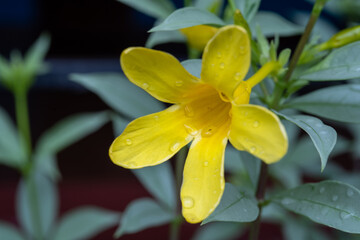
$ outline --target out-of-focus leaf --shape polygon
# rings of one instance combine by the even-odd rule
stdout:
[[[360,84],[347,84],[343,85],[325,88],[315,91],[300,97],[295,98],[285,106],[289,108],[294,108],[308,113],[327,118],[339,121],[351,123],[360,123]]]
[[[47,69],[43,62],[46,55],[49,49],[50,45],[50,36],[47,34],[42,34],[31,47],[26,54],[25,57],[24,61],[26,70],[28,74],[38,74],[45,73]]]
[[[56,227],[51,239],[58,240],[65,240],[89,239],[93,236],[113,226],[118,222],[120,218],[120,214],[112,211],[102,209],[95,207],[82,207],[75,210],[70,211],[64,215]]]
[[[11,167],[20,168],[24,164],[26,160],[24,152],[19,140],[17,131],[7,113],[1,108],[0,109],[0,163],[4,164]]]
[[[157,45],[167,43],[171,43],[169,42],[176,43],[182,43],[186,42],[186,39],[184,35],[179,32],[180,31],[174,30],[176,31],[168,31],[154,32],[150,34],[145,46],[148,48],[152,48]]]
[[[40,232],[43,237],[48,236],[49,232],[53,227],[58,210],[58,197],[56,187],[52,181],[42,174],[36,174],[25,180],[21,180],[18,187],[16,205],[17,203],[17,216],[20,224],[30,238],[37,238],[35,230],[36,229],[35,225],[36,223],[32,220],[36,217],[31,209],[33,204],[37,207],[40,225]]]
[[[34,156],[35,166],[37,170],[38,171],[42,173],[51,178],[52,181],[56,181],[60,179],[61,178],[61,174],[58,168],[57,160],[55,156],[55,155],[50,154],[44,155],[46,154],[35,154]]]
[[[116,231],[115,236],[118,238],[124,234],[129,233],[134,233],[148,228],[157,226],[162,225],[171,221],[175,217],[172,211],[163,208],[157,203],[153,199],[144,198],[142,199],[138,199],[129,204],[129,205],[124,212],[119,227]]]
[[[120,135],[124,130],[129,123],[129,121],[127,120],[115,113],[112,113],[111,115],[112,125],[113,123],[114,134],[116,137]]]
[[[149,32],[162,31],[167,31],[176,30],[193,26],[200,25],[224,26],[226,24],[222,20],[215,15],[205,10],[193,7],[185,7],[175,11],[165,19],[162,23],[157,26],[152,28]]]
[[[143,13],[153,17],[155,18],[159,18],[161,19],[166,17],[172,12],[176,9],[175,8],[171,1],[167,0],[116,0],[127,5]]]
[[[250,27],[254,32],[255,30],[257,25],[259,25],[263,34],[268,37],[273,36],[290,36],[300,34],[304,29],[300,26],[293,23],[289,21],[277,14],[270,12],[258,12],[250,23]]]
[[[316,222],[326,225],[345,232],[354,233],[360,233],[360,205],[355,203],[360,202],[360,191],[354,187],[340,182],[332,181],[325,181],[317,183],[302,185],[296,188],[285,191],[275,196],[272,200],[280,204],[287,209],[294,212],[305,216]]]
[[[242,171],[244,168],[243,164],[244,164],[240,156],[240,152],[230,145],[229,144],[226,148],[225,155],[225,169],[230,172],[232,173],[236,173]]]
[[[336,49],[329,54],[326,58],[317,64],[306,71],[304,71],[297,77],[301,79],[313,81],[322,81],[343,80],[347,80],[351,79],[360,78],[360,42],[358,41],[340,48]]]
[[[329,156],[336,143],[337,135],[336,131],[331,127],[326,125],[320,120],[314,117],[303,115],[287,116],[283,114],[279,113],[278,114],[303,129],[309,135],[313,142],[320,156],[321,160],[321,170],[323,171],[326,165]]]
[[[115,73],[92,73],[90,74],[71,74],[70,79],[80,84],[96,94],[113,109],[122,113],[132,118],[137,118],[144,115],[160,111],[164,109],[163,105],[140,88],[128,81],[123,74]]]
[[[5,239],[12,240],[25,240],[25,239],[21,234],[17,228],[16,230],[16,227],[8,223],[1,221],[0,222],[0,235],[1,239],[7,240]]]
[[[205,225],[198,229],[194,236],[193,236],[192,240],[233,240],[243,232],[243,227],[239,223],[223,222],[214,222]]]
[[[200,59],[189,59],[191,60],[186,60],[182,62],[181,63],[186,70],[191,74],[196,77],[200,78],[202,66],[202,60]]]
[[[329,239],[328,237],[321,232],[316,229],[306,222],[302,221],[302,219],[293,219],[288,216],[283,226],[283,236],[284,234],[286,240],[305,240],[303,239],[310,240],[325,240]]]
[[[151,194],[168,207],[172,210],[176,210],[176,198],[174,176],[169,162],[165,162],[161,164],[156,166],[142,168],[140,169],[132,170],[135,175]]]
[[[260,171],[261,161],[252,155],[244,151],[241,151],[240,154],[241,158],[253,185],[255,187],[257,186],[258,178]]]
[[[235,4],[236,6],[241,12],[244,17],[248,23],[252,21],[257,12],[260,5],[261,0],[235,0]]]
[[[234,186],[229,183],[226,183],[224,193],[219,204],[213,213],[209,217],[205,219],[202,223],[203,224],[216,221],[235,222],[249,222],[253,221],[258,217],[259,211],[256,200],[252,197],[249,197],[239,192]]]
[[[43,135],[40,139],[37,146],[36,153],[39,155],[48,155],[55,154],[79,140],[90,134],[97,130],[105,124],[109,119],[107,112],[100,112],[96,113],[85,113],[72,116],[62,120],[46,132]]]

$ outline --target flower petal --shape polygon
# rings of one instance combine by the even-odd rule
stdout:
[[[243,80],[248,71],[250,64],[251,51],[250,46],[250,40],[246,30],[238,26],[228,26],[220,29],[214,37],[208,43],[204,51],[201,77],[202,81],[210,84],[218,90],[224,93],[228,98],[232,100],[233,92],[238,84]]]
[[[286,154],[288,146],[288,141],[285,129],[277,116],[269,110],[263,107],[255,105],[241,105],[232,107],[232,121],[230,129],[230,141],[234,147],[240,150],[245,150],[269,164],[278,161]]]
[[[123,71],[130,81],[142,88],[160,101],[171,103],[180,103],[186,96],[184,95],[198,84],[199,79],[188,73],[176,58],[165,52],[139,47],[134,47],[132,48],[128,48],[122,52],[120,60]]]
[[[181,191],[182,209],[182,213],[186,220],[191,223],[197,223],[201,221],[211,214],[220,201],[225,186],[224,177],[224,154],[226,145],[229,126],[229,121],[220,129],[210,137],[201,137],[201,135],[196,136],[196,137],[192,144],[185,164]]]
[[[181,29],[180,30],[186,37],[188,41],[190,46],[202,52],[204,48],[207,43],[215,34],[218,30],[218,28],[213,27],[205,25],[199,25],[195,26]]]
[[[160,164],[161,163],[171,158],[177,151],[190,142],[193,138],[186,130],[184,126],[185,117],[183,108],[178,105],[174,105],[165,110],[139,118],[130,123],[119,137],[117,137],[110,147],[109,154],[112,161],[116,164],[123,167],[133,169]]]

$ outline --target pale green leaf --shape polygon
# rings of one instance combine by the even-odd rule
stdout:
[[[152,195],[158,199],[158,201],[164,204],[171,210],[176,210],[176,195],[175,188],[176,190],[174,179],[174,175],[171,168],[171,164],[167,161],[159,165],[132,170],[133,172],[143,185]]]
[[[241,151],[240,154],[242,160],[245,168],[246,169],[250,179],[252,183],[254,188],[257,186],[258,178],[258,177],[260,173],[261,161],[252,155],[247,152],[243,151]]]
[[[46,72],[46,67],[43,62],[46,55],[49,49],[50,45],[50,36],[47,34],[42,34],[31,47],[27,52],[25,56],[25,67],[26,69],[28,74],[39,74]]]
[[[111,113],[111,118],[114,131],[114,133],[115,137],[119,136],[124,130],[129,123],[130,122],[126,119],[115,113]]]
[[[251,22],[256,14],[260,5],[261,0],[236,0],[234,1],[237,8],[239,9],[246,20],[247,22]]]
[[[164,18],[168,16],[169,14],[175,10],[175,8],[171,1],[167,0],[116,0],[131,7],[143,13],[153,17],[156,18]]]
[[[354,187],[340,182],[332,181],[324,181],[319,183],[309,184],[305,184],[296,188],[285,191],[275,196],[272,200],[280,204],[287,209],[294,212],[305,216],[318,223],[326,225],[345,232],[354,233],[360,233],[360,204],[356,204],[360,202],[360,191]]]
[[[95,207],[89,207],[82,207],[71,211],[67,213],[62,217],[60,221],[56,227],[51,239],[58,240],[65,240],[89,239],[93,236],[109,228],[114,226],[118,222],[120,218],[120,214],[115,212]]]
[[[289,116],[282,114],[278,113],[278,114],[301,128],[309,135],[315,146],[320,156],[321,160],[321,171],[323,171],[326,165],[329,156],[336,143],[337,135],[336,131],[331,127],[326,125],[319,119],[314,117],[303,115],[297,115]]]
[[[200,78],[202,66],[202,60],[200,59],[190,59],[182,62],[181,63],[186,70],[191,74],[196,77]]]
[[[160,111],[164,109],[163,105],[140,88],[128,81],[123,74],[115,73],[92,73],[90,74],[71,74],[70,79],[80,84],[89,90],[94,92],[96,94],[113,109],[122,113],[132,118],[136,118],[148,114]]]
[[[185,7],[175,11],[165,19],[162,23],[155,27],[148,32],[163,31],[167,31],[176,30],[188,27],[199,25],[223,26],[226,24],[222,20],[215,15],[205,10],[193,7]]]
[[[1,239],[7,240],[25,240],[25,239],[16,227],[8,223],[1,221],[0,222],[0,233]]]
[[[242,225],[238,223],[226,222],[214,222],[205,225],[199,228],[195,233],[192,239],[193,240],[231,240],[236,239],[237,236],[240,236],[244,229]]]
[[[256,200],[252,197],[247,196],[239,192],[234,186],[229,183],[226,183],[225,188],[223,195],[219,204],[213,213],[209,217],[205,219],[202,223],[203,224],[216,221],[233,222],[249,222],[253,221],[258,217],[259,211]]]
[[[345,85],[335,86],[321,89],[299,97],[295,98],[285,106],[289,108],[293,108],[315,115],[339,121],[351,123],[360,123],[360,84],[347,84]]]
[[[152,48],[157,45],[167,43],[184,43],[187,41],[186,40],[185,36],[178,31],[176,30],[172,31],[168,31],[154,32],[150,34],[148,40],[147,38],[146,45],[144,45],[148,48]]]
[[[338,49],[333,50],[327,57],[320,62],[314,66],[307,70],[302,72],[297,78],[304,79],[302,80],[320,81],[346,80],[360,78],[360,41],[347,45]]]
[[[145,198],[141,199],[138,199],[129,204],[129,205],[124,212],[119,227],[116,231],[115,236],[118,238],[124,234],[133,233],[143,230],[147,228],[158,226],[165,224],[171,221],[175,217],[172,212],[162,207],[152,199]]]

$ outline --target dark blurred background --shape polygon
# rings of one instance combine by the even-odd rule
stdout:
[[[110,109],[97,96],[69,81],[67,75],[74,72],[82,72],[121,71],[118,59],[122,50],[130,46],[144,46],[148,35],[147,31],[153,26],[154,19],[144,15],[114,0],[64,0],[60,1],[44,0],[0,0],[0,54],[8,58],[10,51],[15,48],[23,52],[31,45],[42,32],[47,31],[51,36],[51,45],[47,60],[52,68],[49,73],[39,78],[29,95],[29,105],[33,142],[47,129],[61,119],[74,113],[89,112]],[[149,195],[130,172],[112,164],[107,155],[108,148],[114,137],[112,133],[112,126],[108,124],[97,132],[82,140],[59,154],[58,161],[63,180],[59,184],[61,213],[78,206],[92,204],[113,210],[122,211],[131,200]],[[19,175],[14,170],[0,165],[0,219],[16,224],[15,209],[15,196]],[[309,13],[311,9],[311,4],[304,0],[289,1],[283,0],[263,0],[260,9],[274,11],[289,19],[293,17],[295,12],[302,12]],[[11,94],[0,86],[0,106],[6,110],[14,120],[14,104]],[[123,239],[140,239],[151,236],[155,239],[164,239],[162,232],[167,231],[167,227],[163,227],[145,231],[137,235],[129,235]],[[164,49],[181,58],[186,56],[186,48],[181,44],[167,44],[156,48]],[[294,47],[298,39],[298,36],[281,39],[281,47]],[[182,239],[189,239],[190,235],[194,228],[186,225],[187,230],[182,233]],[[344,24],[325,12],[325,16],[339,27]],[[97,237],[97,239],[111,239],[113,229]],[[182,0],[173,1],[177,7],[182,7]]]

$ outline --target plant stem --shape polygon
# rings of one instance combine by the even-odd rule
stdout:
[[[257,186],[256,197],[260,203],[261,202],[263,200],[266,188],[266,184],[268,172],[268,167],[266,163],[262,162],[261,164],[261,168],[258,182]],[[262,205],[260,204],[259,207],[259,214],[257,218],[253,224],[252,224],[249,236],[249,240],[257,240],[259,236],[259,233],[261,221]]]
[[[182,217],[180,216],[178,217],[172,221],[171,225],[170,226],[170,235],[169,239],[172,240],[178,240],[179,238],[180,227],[182,223]]]
[[[184,0],[184,7],[188,7],[192,5],[192,1],[190,0]]]

